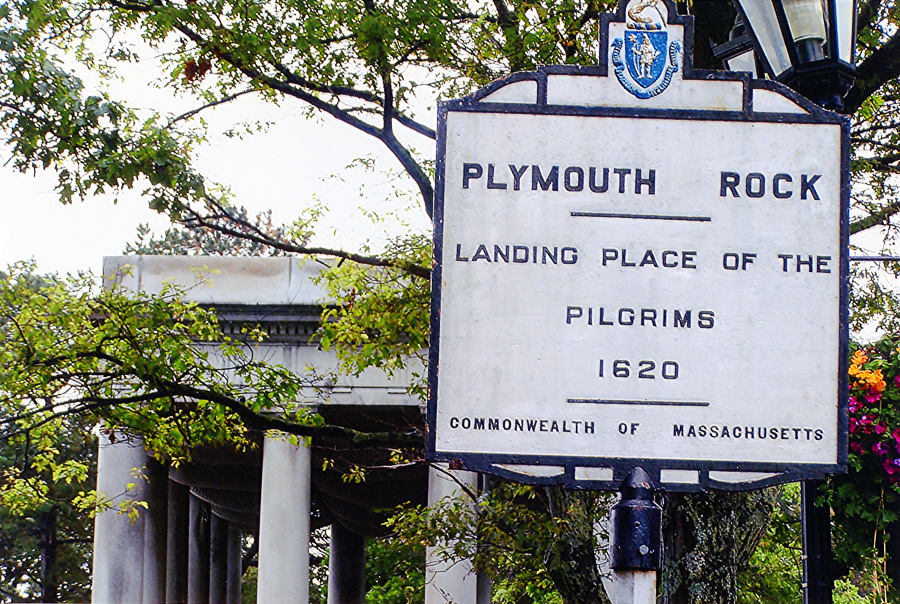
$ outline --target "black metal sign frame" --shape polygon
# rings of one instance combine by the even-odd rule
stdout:
[[[849,233],[849,119],[824,110],[778,83],[751,79],[748,74],[692,70],[689,61],[691,46],[691,18],[677,15],[669,0],[669,22],[685,25],[683,79],[739,81],[743,87],[743,108],[739,111],[722,111],[633,107],[566,106],[547,104],[547,77],[559,75],[593,78],[608,76],[607,53],[609,22],[624,19],[625,2],[621,4],[617,15],[605,15],[601,32],[601,59],[599,67],[548,66],[533,72],[512,74],[465,98],[440,103],[438,114],[437,159],[434,220],[434,265],[432,275],[432,303],[427,412],[429,429],[428,458],[434,460],[450,461],[457,467],[494,474],[533,484],[561,484],[576,488],[615,489],[635,466],[643,467],[658,485],[661,470],[695,470],[698,477],[696,483],[665,483],[666,490],[697,490],[702,489],[745,490],[773,484],[816,478],[846,470],[848,421],[847,416],[848,305],[849,293],[848,249]],[[841,127],[840,210],[839,310],[840,346],[834,353],[838,358],[837,427],[837,464],[812,464],[754,463],[681,459],[568,457],[522,454],[498,455],[473,452],[436,450],[437,387],[441,371],[441,315],[447,137],[448,115],[456,113],[521,114],[547,116],[581,116],[593,118],[625,118],[637,120],[694,120],[738,123],[833,124]],[[755,90],[769,90],[789,99],[804,109],[806,113],[756,113],[751,99]],[[517,82],[534,82],[537,92],[537,104],[495,103],[485,99],[501,88]],[[600,480],[576,479],[576,468],[597,467],[612,469],[612,476]],[[509,466],[537,466],[559,468],[556,474],[527,475]],[[716,472],[737,472],[756,473],[755,477],[734,482],[720,477]]]

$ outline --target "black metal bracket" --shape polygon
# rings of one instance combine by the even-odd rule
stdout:
[[[615,570],[656,570],[660,569],[661,547],[661,530],[662,508],[654,502],[655,485],[647,472],[642,467],[635,467],[620,485],[621,500],[613,506],[611,513],[613,526],[611,568]]]

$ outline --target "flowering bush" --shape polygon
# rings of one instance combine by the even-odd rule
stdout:
[[[875,560],[884,560],[886,555],[886,535],[900,516],[900,411],[900,336],[888,336],[873,344],[863,346],[853,345],[849,369],[848,429],[849,433],[848,473],[831,477],[827,497],[834,513],[833,535],[836,559],[844,565],[844,570],[856,569]],[[896,538],[900,538],[900,533],[895,526]]]
[[[892,485],[900,484],[900,415],[897,404],[900,399],[900,374],[897,367],[900,351],[893,341],[883,341],[871,347],[854,351],[849,369],[850,387],[848,427],[850,436],[849,450],[852,464],[878,464],[883,469],[886,482]],[[890,376],[890,388],[885,379],[885,372]]]

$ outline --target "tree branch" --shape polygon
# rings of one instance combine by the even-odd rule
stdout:
[[[378,128],[359,119],[346,111],[307,92],[265,74],[257,68],[247,66],[232,53],[213,44],[184,24],[178,24],[173,27],[192,41],[218,58],[228,63],[246,76],[284,94],[301,100],[347,124],[365,133],[378,138],[380,134]]]
[[[374,446],[423,446],[425,437],[417,429],[406,432],[364,432],[333,424],[317,425],[303,424],[286,420],[269,413],[253,411],[237,399],[208,388],[199,388],[194,386],[156,379],[152,376],[136,377],[154,387],[152,391],[137,395],[111,398],[87,396],[72,400],[61,401],[54,404],[52,413],[36,422],[5,433],[2,437],[6,439],[28,433],[62,417],[114,407],[126,404],[142,404],[165,398],[183,398],[206,401],[222,406],[235,414],[247,428],[263,431],[271,429],[306,438],[337,438],[345,441],[355,448],[364,448]],[[17,422],[28,418],[29,414],[23,414],[15,418],[10,418],[5,423]]]
[[[851,142],[859,144],[860,143],[876,147],[880,147],[894,151],[900,152],[900,145],[885,142],[870,138],[865,138],[857,136],[851,136]],[[892,157],[895,158],[888,163],[892,163],[898,159],[900,159],[900,155],[895,154],[887,157]]]
[[[892,132],[897,129],[897,124],[890,122],[884,122],[886,123],[870,124],[864,127],[860,127],[851,129],[851,137],[860,136],[867,133],[879,132],[883,132],[887,131]],[[886,101],[890,100],[888,94],[885,98]]]
[[[182,114],[169,120],[168,127],[170,127],[175,123],[192,117],[207,109],[215,107],[232,101],[241,96],[258,91],[255,89],[251,88],[246,90],[226,96],[221,99],[216,100]]]
[[[114,7],[124,10],[136,12],[152,12],[159,4],[159,2],[152,2],[148,4],[127,2],[124,2],[120,0],[105,0]]]
[[[296,98],[362,132],[382,141],[392,152],[417,185],[423,200],[428,216],[433,219],[433,188],[427,175],[408,150],[397,139],[380,128],[374,126],[356,117],[349,112],[323,100],[311,93],[265,74],[258,69],[246,65],[231,53],[217,47],[182,23],[175,26],[175,28],[201,47],[210,50],[215,56],[227,62],[248,77],[284,94]]]
[[[434,220],[434,191],[431,179],[427,175],[406,147],[391,132],[384,134],[381,138],[382,142],[388,147],[413,179],[417,185],[424,202],[426,212],[430,219]]]
[[[896,153],[877,157],[858,158],[855,162],[865,163],[874,169],[883,170],[895,170],[899,167],[892,165],[900,161],[900,153]]]
[[[856,112],[866,99],[874,93],[887,82],[900,76],[900,31],[898,31],[885,43],[871,54],[857,69],[855,83],[845,98],[843,113],[850,115]]]
[[[91,538],[71,538],[67,539],[59,539],[55,542],[60,545],[79,544],[92,544],[94,540]]]
[[[382,98],[370,92],[354,89],[349,87],[318,84],[301,77],[282,64],[270,60],[273,67],[284,76],[288,83],[316,92],[331,94],[337,96],[345,96],[362,100],[381,106],[385,103]],[[431,139],[436,139],[436,131],[418,122],[401,112],[394,110],[394,119],[406,127]]]
[[[860,219],[851,222],[850,227],[850,235],[856,234],[876,226],[887,224],[890,218],[900,212],[900,201],[894,201],[881,208],[876,212]]]
[[[248,408],[238,400],[211,390],[197,388],[192,386],[167,382],[160,382],[168,396],[181,396],[198,400],[205,400],[218,404],[235,413],[248,428],[259,430],[268,430],[273,429],[297,436],[310,438],[323,437],[339,438],[347,441],[356,448],[385,445],[420,446],[424,445],[424,435],[417,431],[403,432],[363,432],[332,424],[320,425],[310,425],[293,422],[271,415],[256,412]]]
[[[216,217],[237,224],[237,228],[231,228],[215,222],[214,218],[201,215],[198,211],[191,208],[185,209],[192,217],[182,222],[189,228],[203,227],[227,235],[245,239],[286,252],[300,254],[325,256],[343,259],[370,266],[400,269],[417,277],[428,279],[431,273],[430,269],[414,263],[398,261],[374,256],[370,256],[334,249],[321,247],[301,246],[274,239],[261,231],[253,225],[237,218],[224,211],[219,204],[209,198],[209,203],[223,210],[222,214]]]
[[[384,93],[384,100],[382,104],[382,108],[383,122],[382,129],[385,135],[393,137],[393,127],[394,105],[393,88],[389,72],[385,71],[381,76]],[[431,210],[427,214],[432,215]]]
[[[111,399],[95,396],[86,396],[53,403],[50,409],[46,408],[37,409],[30,412],[20,414],[14,417],[6,418],[0,423],[9,425],[26,420],[36,415],[50,411],[50,414],[34,423],[7,432],[1,436],[6,439],[29,433],[33,430],[48,424],[57,419],[68,416],[97,410],[114,405],[147,403],[165,397],[166,393],[154,392]]]

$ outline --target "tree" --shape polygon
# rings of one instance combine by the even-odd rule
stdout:
[[[80,503],[96,469],[96,441],[89,418],[81,416],[68,416],[60,420],[56,433],[39,433],[41,445],[31,448],[29,441],[21,435],[0,441],[0,466],[4,484],[19,485],[20,489],[2,489],[0,515],[0,585],[0,600],[56,602],[60,599],[78,600],[88,598],[90,591],[90,565],[92,540],[88,511]],[[53,277],[33,276],[24,283],[25,287],[35,291],[52,283]],[[6,330],[12,326],[8,315],[0,313],[0,329]],[[9,276],[0,272],[0,279],[6,280]],[[57,464],[55,456],[63,462]]]
[[[419,0],[395,2],[202,0],[15,0],[0,7],[0,129],[13,154],[12,165],[19,170],[52,169],[59,175],[58,195],[63,203],[100,192],[142,187],[150,206],[191,227],[208,229],[291,254],[323,254],[350,261],[325,278],[340,301],[325,340],[337,348],[350,371],[373,365],[391,368],[427,339],[429,251],[422,238],[405,238],[384,254],[310,247],[303,224],[272,232],[231,211],[227,189],[206,180],[192,165],[192,150],[202,142],[202,131],[190,127],[204,109],[235,102],[251,94],[274,103],[295,103],[315,114],[336,120],[385,146],[430,216],[433,200],[430,160],[417,154],[414,141],[427,142],[436,136],[432,126],[416,116],[421,102],[461,95],[501,75],[552,63],[593,64],[599,14],[613,6],[608,0],[573,0],[468,2]],[[140,431],[150,425],[135,407],[153,401],[152,421],[162,421],[161,451],[180,460],[184,445],[219,438],[241,439],[247,427],[277,427],[300,435],[323,429],[311,417],[296,421],[285,402],[297,379],[236,359],[257,389],[237,393],[182,336],[217,337],[208,316],[170,296],[176,316],[190,321],[169,320],[173,309],[149,298],[133,301],[101,296],[102,308],[88,302],[81,285],[73,284],[79,314],[65,312],[53,328],[70,339],[49,342],[35,330],[17,342],[11,366],[64,368],[68,382],[51,382],[48,373],[22,374],[38,382],[16,384],[22,388],[52,389],[75,382],[88,394],[79,400],[80,407],[56,407],[54,413],[94,410],[110,421]],[[871,0],[861,3],[858,20],[860,77],[848,96],[845,111],[854,116],[854,233],[886,225],[886,244],[894,239],[892,220],[900,208],[893,176],[898,167],[898,88],[900,31],[895,3]],[[129,34],[138,34],[165,60],[164,85],[197,98],[198,109],[178,116],[146,115],[104,95],[85,95],[81,81],[65,69],[58,52],[107,77],[136,54],[127,42]],[[682,8],[693,11],[697,20],[696,67],[716,67],[706,42],[723,43],[734,19],[728,3],[696,1]],[[893,300],[874,277],[855,291],[859,323],[871,317],[890,323],[878,298]],[[117,326],[151,338],[147,330],[158,329],[172,340],[143,340],[144,345],[167,345],[166,356],[134,350]],[[36,430],[21,421],[42,416],[31,407],[19,408],[8,423],[10,436]],[[139,400],[114,400],[104,388],[111,376],[129,383]],[[258,411],[282,405],[287,414],[269,422]],[[40,301],[60,307],[68,294],[56,290]],[[376,438],[328,427],[358,444]],[[100,348],[124,368],[113,370],[96,350],[101,343],[114,349]],[[36,346],[45,343],[72,348],[74,357]],[[46,354],[36,366],[32,349]],[[102,323],[94,319],[97,310],[109,315]],[[283,391],[272,387],[275,379],[284,379]],[[87,335],[99,327],[104,340]],[[136,305],[141,317],[125,317]],[[352,263],[375,268],[364,272]],[[104,45],[94,43],[102,31]]]
[[[139,225],[137,231],[137,240],[126,245],[124,253],[138,255],[145,254],[206,255],[248,256],[271,255],[285,255],[281,250],[250,240],[211,230],[192,228],[188,221],[185,226],[170,227],[159,237],[153,235],[149,226],[145,224]],[[222,206],[221,212],[229,217],[233,215],[236,222],[252,225],[250,228],[261,231],[274,238],[279,239],[285,237],[285,229],[274,225],[270,211],[258,214],[255,218],[249,217],[247,209]]]
[[[93,540],[90,515],[84,506],[77,505],[80,494],[91,489],[96,467],[96,440],[87,417],[71,416],[63,420],[51,445],[59,451],[60,458],[75,464],[84,464],[77,473],[58,474],[55,479],[49,469],[41,474],[48,490],[38,499],[10,502],[9,493],[4,493],[3,505],[0,509],[0,586],[0,602],[37,602],[84,601],[90,598],[90,569]],[[22,467],[28,448],[18,439],[11,439],[0,448],[0,463],[5,477],[15,473]]]

